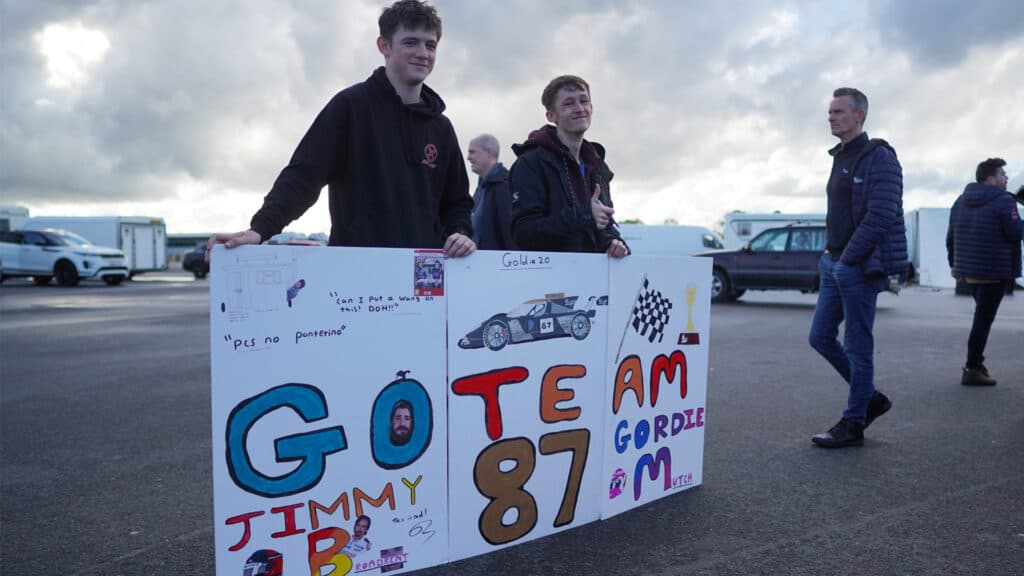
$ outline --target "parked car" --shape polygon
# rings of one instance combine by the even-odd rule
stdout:
[[[327,245],[326,239],[322,238],[295,232],[282,232],[266,240],[264,244],[271,245],[306,246],[323,246]]]
[[[494,314],[460,340],[458,344],[462,349],[487,348],[494,351],[502,349],[508,344],[512,344],[571,336],[577,340],[583,340],[588,336],[591,329],[591,319],[596,316],[595,305],[600,306],[607,305],[607,296],[591,297],[582,309],[575,308],[578,297],[559,293],[524,302],[508,313]]]
[[[32,277],[36,285],[46,285],[55,277],[61,286],[76,286],[82,279],[93,278],[102,279],[107,285],[117,285],[128,277],[127,261],[123,252],[117,249],[92,245],[89,241],[73,233],[63,230],[45,229],[0,232],[0,281],[8,277]]]
[[[183,270],[192,272],[196,279],[201,279],[206,277],[209,272],[209,263],[205,260],[206,246],[206,241],[197,242],[195,249],[185,254],[182,263]]]
[[[818,264],[825,247],[825,227],[820,225],[789,225],[765,230],[739,249],[702,252],[694,255],[714,258],[711,291],[712,302],[732,301],[741,296],[749,289],[762,290],[799,290],[803,292],[813,292],[818,290]]]

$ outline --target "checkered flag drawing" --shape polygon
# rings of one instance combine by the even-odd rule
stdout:
[[[664,335],[664,331],[670,320],[670,312],[672,308],[672,302],[659,291],[652,288],[649,281],[645,276],[643,280],[641,289],[633,306],[631,324],[634,330],[641,336],[646,336],[650,343],[654,343],[656,339],[660,344]]]

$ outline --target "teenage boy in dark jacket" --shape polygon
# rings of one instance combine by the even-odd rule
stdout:
[[[422,248],[443,248],[448,256],[466,256],[475,250],[470,215],[473,203],[468,193],[468,179],[454,130],[443,113],[446,104],[424,82],[433,69],[442,23],[434,8],[416,0],[402,0],[385,9],[380,17],[377,45],[386,62],[365,81],[339,92],[322,110],[297,147],[288,166],[283,169],[246,231],[230,234],[214,234],[208,242],[208,249],[220,242],[231,248],[245,244],[257,244],[276,234],[315,203],[324,184],[329,187],[332,226],[329,245]]]
[[[525,250],[575,252],[605,252],[610,256],[620,258],[630,253],[615,225],[609,187],[613,174],[604,161],[605,152],[603,146],[582,139],[590,125],[592,109],[588,84],[579,77],[567,75],[553,79],[544,90],[541,98],[549,124],[532,132],[524,143],[512,146],[517,158],[510,172],[513,206],[513,237],[517,248]]]
[[[990,158],[979,164],[976,171],[976,182],[968,184],[961,196],[957,198],[951,211],[946,241],[949,264],[953,277],[967,282],[971,287],[976,306],[969,338],[966,364],[962,370],[961,383],[966,386],[991,386],[997,383],[983,364],[984,352],[991,327],[1008,284],[1021,275],[1021,253],[1022,223],[1013,197],[1007,191],[1007,177],[1004,167],[1006,163],[1002,158]]]
[[[891,408],[892,402],[874,387],[873,354],[873,327],[878,293],[886,287],[891,275],[905,276],[908,263],[902,203],[902,171],[893,149],[883,141],[870,141],[862,128],[868,109],[867,96],[852,87],[835,89],[829,108],[829,121],[832,134],[841,140],[830,152],[833,157],[832,172],[827,186],[826,249],[819,263],[820,289],[809,336],[809,344],[824,357],[849,384],[848,402],[841,419],[833,428],[812,438],[815,445],[832,448],[863,445],[863,429]],[[844,342],[837,340],[839,323],[844,323]]]

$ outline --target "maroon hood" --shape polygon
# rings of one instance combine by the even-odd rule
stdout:
[[[563,156],[569,160],[575,161],[568,149],[558,138],[555,126],[548,124],[530,133],[526,141],[521,144],[513,144],[512,151],[518,156],[531,149],[539,147],[545,148],[559,156]],[[604,161],[605,151],[602,145],[584,140],[581,147],[581,155],[585,163],[591,167],[596,167]]]
[[[512,148],[517,157],[532,149],[543,148],[551,152],[557,157],[564,159],[570,168],[570,181],[576,196],[583,206],[588,206],[592,193],[588,190],[589,186],[579,177],[579,166],[567,147],[558,139],[556,126],[546,125],[531,132],[525,142],[521,144],[514,144]],[[605,149],[599,144],[583,140],[580,152],[581,157],[587,168],[589,180],[591,172],[603,164]]]

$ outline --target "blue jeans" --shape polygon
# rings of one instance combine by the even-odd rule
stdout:
[[[819,262],[820,285],[818,298],[809,336],[809,344],[830,363],[850,386],[847,408],[843,414],[843,418],[864,425],[868,404],[874,392],[873,373],[873,324],[876,310],[877,296],[887,283],[887,278],[867,278],[858,267],[847,266],[838,261],[832,261],[828,254],[823,254]],[[839,324],[844,322],[844,340],[842,344],[837,340]]]

